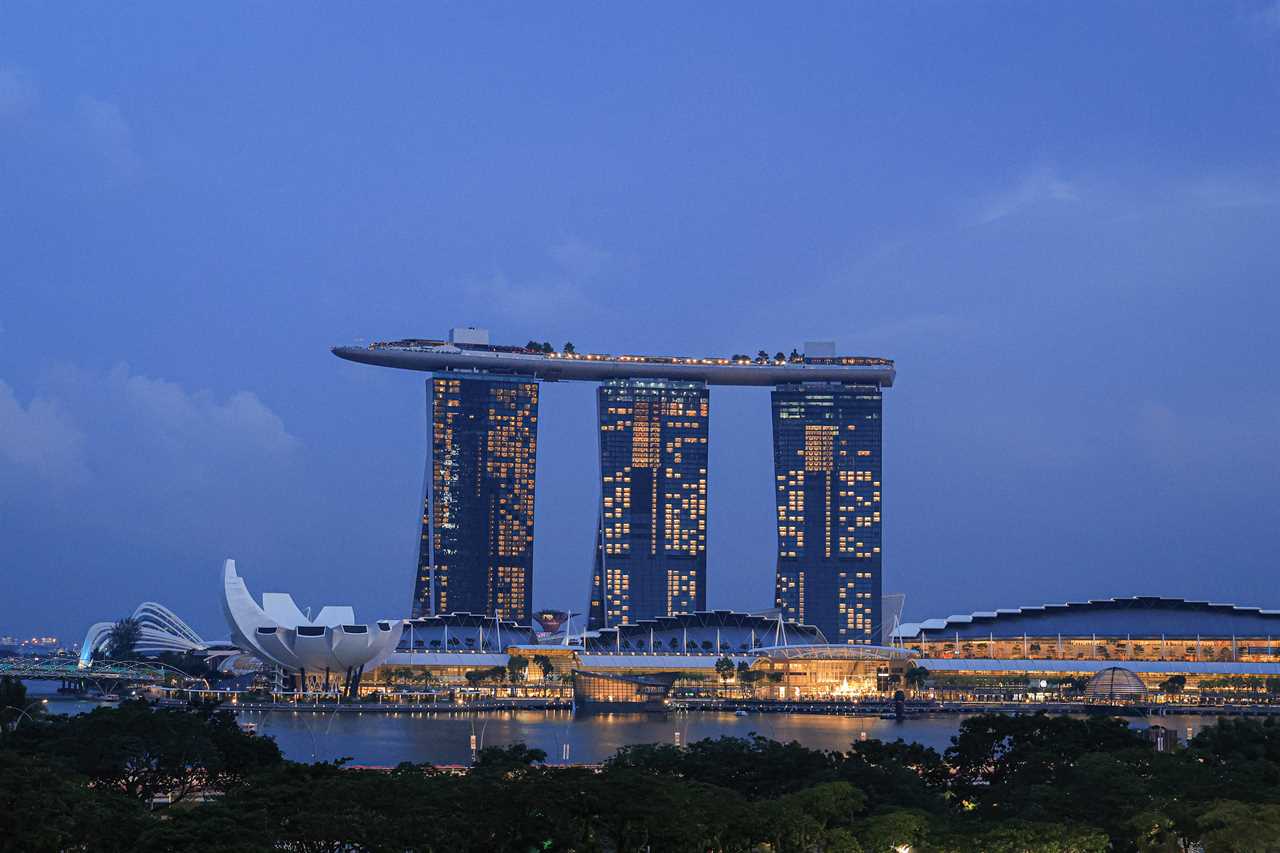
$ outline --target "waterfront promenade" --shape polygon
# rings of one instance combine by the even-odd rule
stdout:
[[[915,717],[934,715],[969,715],[985,713],[1027,714],[1038,713],[1077,715],[1102,714],[1135,717],[1195,716],[1280,716],[1280,705],[1262,704],[1232,704],[1222,705],[1144,702],[1110,705],[1083,702],[949,701],[910,701],[903,704],[902,717]],[[500,711],[572,711],[573,703],[570,699],[532,697],[528,698],[494,698],[462,702],[444,701],[357,701],[300,699],[296,701],[226,701],[227,705],[237,711],[341,714],[461,714]],[[805,714],[897,718],[897,708],[892,701],[870,701],[852,702],[847,700],[783,702],[773,700],[688,698],[672,701],[666,713],[694,713]],[[186,705],[188,699],[167,697],[159,700],[164,705]]]

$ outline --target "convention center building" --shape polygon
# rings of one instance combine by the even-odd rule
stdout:
[[[1177,674],[1194,679],[1239,676],[1260,678],[1280,676],[1280,610],[1153,596],[1139,596],[985,611],[901,624],[892,633],[891,642],[933,673],[1004,674],[1092,674],[1116,666],[1132,671],[1150,685]]]

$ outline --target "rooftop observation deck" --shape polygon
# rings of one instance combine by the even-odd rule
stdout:
[[[689,380],[715,385],[766,386],[804,382],[840,382],[891,387],[895,377],[894,361],[886,358],[849,356],[794,356],[782,358],[709,358],[540,351],[518,346],[456,343],[425,338],[373,343],[366,347],[336,346],[331,351],[340,358],[373,365],[431,372],[444,371],[479,372],[535,378],[550,381],[568,380],[597,381],[621,378]]]

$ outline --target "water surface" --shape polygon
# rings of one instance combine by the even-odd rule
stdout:
[[[567,711],[501,711],[465,714],[241,712],[240,719],[255,723],[260,734],[273,736],[287,757],[299,761],[349,759],[358,764],[392,766],[403,761],[458,765],[469,761],[472,734],[478,747],[506,745],[519,742],[546,751],[549,763],[562,763],[566,744],[570,763],[596,763],[614,754],[621,746],[638,743],[683,743],[723,735],[745,737],[755,733],[780,741],[796,741],[811,748],[845,750],[865,733],[866,738],[913,740],[941,751],[949,746],[963,716],[954,714],[910,718],[901,722],[870,717],[811,714],[751,714],[741,717],[728,713],[700,711],[666,715],[624,714],[574,716]],[[1171,716],[1151,719],[1186,736],[1188,725],[1195,732],[1217,719],[1209,716]],[[1144,728],[1149,722],[1135,718],[1129,724]]]

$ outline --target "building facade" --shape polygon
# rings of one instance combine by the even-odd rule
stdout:
[[[824,383],[779,384],[772,393],[777,533],[776,604],[786,618],[818,627],[832,644],[875,644],[880,641],[882,622],[882,394],[879,386]]]
[[[707,482],[709,391],[704,382],[668,380],[610,379],[597,388],[601,489],[589,618],[590,628],[601,628],[661,616],[690,613],[705,609]]]
[[[527,624],[532,612],[534,515],[538,405],[538,383],[531,380],[480,374],[436,373],[426,384],[431,404],[431,449],[424,492],[418,566],[412,610],[414,617],[460,612],[478,613]]]
[[[894,642],[924,658],[937,660],[1120,661],[1251,663],[1280,663],[1280,610],[1153,596],[1137,596],[985,611],[903,624],[894,632]]]

